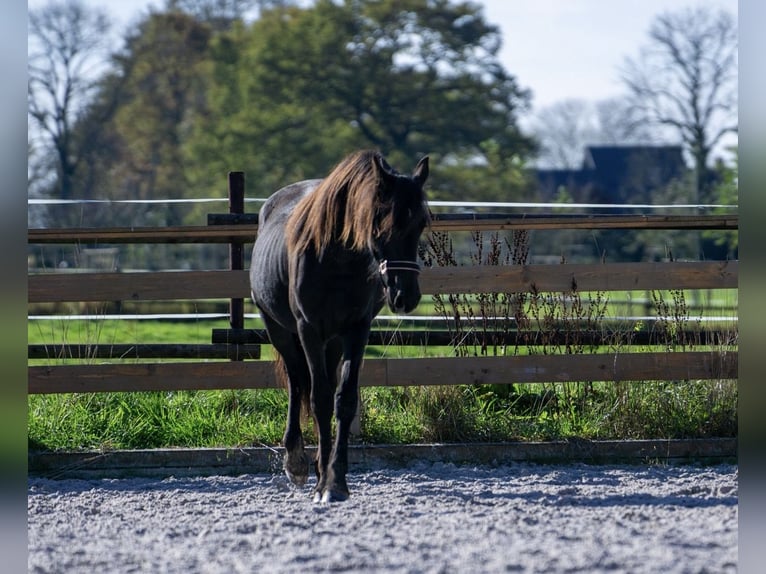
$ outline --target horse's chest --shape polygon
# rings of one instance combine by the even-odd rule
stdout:
[[[311,280],[304,281],[299,290],[300,307],[304,317],[310,321],[325,324],[334,324],[340,327],[348,323],[354,323],[375,314],[379,308],[379,303],[382,299],[382,288],[379,283],[365,274],[355,273],[329,273],[316,276]]]
[[[356,313],[363,314],[367,313],[374,300],[380,297],[380,288],[377,282],[372,280],[364,274],[335,274],[327,276],[323,281],[324,299],[324,304],[329,304],[335,309],[347,309],[352,315]]]

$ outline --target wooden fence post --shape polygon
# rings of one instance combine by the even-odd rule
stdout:
[[[231,171],[228,175],[229,213],[240,215],[244,214],[244,203],[245,191],[244,172],[236,171]],[[230,327],[233,329],[244,329],[244,298],[232,298],[230,301]],[[233,239],[230,244],[230,270],[244,270],[244,242]]]

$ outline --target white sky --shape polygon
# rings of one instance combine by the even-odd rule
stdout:
[[[636,56],[641,46],[646,43],[649,26],[654,17],[661,12],[677,10],[692,5],[705,5],[722,8],[738,16],[738,0],[481,0],[487,21],[500,26],[504,40],[500,58],[507,70],[517,78],[521,86],[533,90],[532,104],[535,110],[568,98],[599,100],[622,94],[617,70],[626,56]],[[89,4],[105,7],[121,29],[135,19],[151,5],[162,6],[163,0],[85,0]],[[48,0],[29,0],[29,7],[45,5]]]
[[[649,28],[654,17],[662,12],[673,11],[690,6],[703,5],[724,9],[738,16],[738,0],[483,0],[487,21],[500,25],[503,32],[504,43],[501,53],[501,59],[507,70],[516,76],[522,86],[533,90],[533,106],[537,109],[565,99],[574,98],[590,100],[600,100],[621,94],[619,68],[626,56],[637,57],[641,46],[647,43]]]

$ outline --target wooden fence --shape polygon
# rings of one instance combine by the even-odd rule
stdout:
[[[244,184],[240,173],[230,174],[230,214],[209,215],[207,226],[161,228],[59,229],[29,229],[29,244],[222,243],[230,245],[230,270],[123,273],[41,273],[28,276],[28,303],[119,301],[149,301],[230,299],[230,329],[213,331],[210,345],[108,345],[96,350],[58,343],[29,347],[29,358],[54,358],[58,356],[119,357],[123,359],[196,358],[196,361],[143,363],[122,360],[109,364],[30,366],[28,370],[28,393],[43,393],[268,388],[276,386],[270,361],[258,360],[260,343],[268,342],[263,330],[244,329],[244,301],[249,298],[248,274],[244,267],[245,247],[257,234],[257,215],[244,213]],[[365,359],[361,379],[364,386],[591,381],[733,379],[738,377],[736,345],[727,345],[716,332],[701,330],[695,336],[708,349],[667,352],[635,351],[635,346],[604,354],[542,354],[494,357],[457,357],[402,359]],[[435,267],[425,268],[420,276],[423,294],[451,294],[561,292],[711,289],[737,289],[738,261],[701,261],[695,262],[624,263]],[[464,215],[435,215],[432,231],[567,229],[647,229],[738,230],[738,215],[636,215],[528,216]],[[402,342],[445,344],[444,332],[397,333]],[[371,343],[390,341],[391,333],[372,333]],[[587,340],[599,345],[600,332],[581,334]],[[649,342],[636,335],[633,345]],[[519,335],[505,332],[506,339]]]

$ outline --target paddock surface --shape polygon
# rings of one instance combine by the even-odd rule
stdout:
[[[228,573],[319,571],[374,572],[736,572],[738,531],[738,467],[732,463],[709,466],[664,464],[612,465],[511,463],[497,466],[467,466],[436,462],[419,462],[403,468],[354,471],[348,477],[353,496],[345,504],[312,504],[310,488],[296,489],[277,471],[236,476],[148,477],[55,480],[30,476],[28,483],[28,571],[79,573],[104,572]]]

